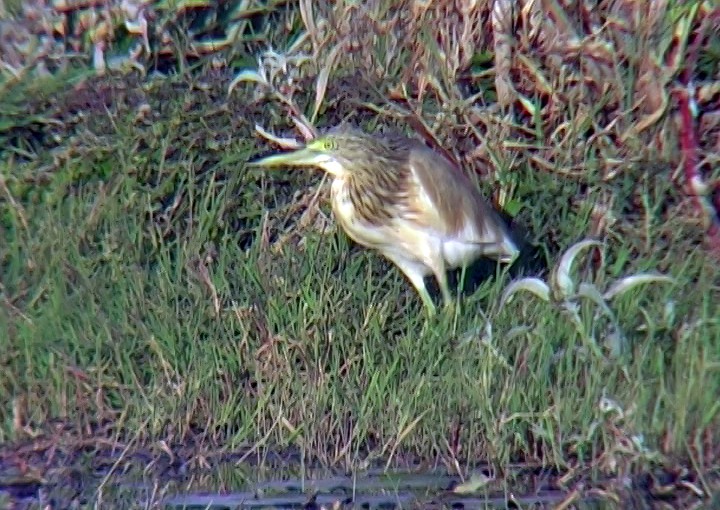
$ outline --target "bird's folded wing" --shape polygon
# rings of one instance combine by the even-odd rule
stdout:
[[[469,178],[443,157],[422,145],[411,150],[409,161],[411,169],[408,195],[408,204],[409,214],[415,222],[444,236],[453,237],[468,243],[490,244],[500,242],[507,236],[505,226],[500,217],[485,200]]]

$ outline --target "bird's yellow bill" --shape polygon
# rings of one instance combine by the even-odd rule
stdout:
[[[253,166],[264,167],[295,166],[315,166],[325,158],[322,154],[308,147],[306,147],[295,151],[270,155],[256,160],[249,161],[249,165]]]

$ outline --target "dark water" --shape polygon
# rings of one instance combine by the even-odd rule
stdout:
[[[249,490],[224,494],[181,494],[169,498],[164,502],[171,508],[350,508],[505,508],[513,498],[522,507],[540,503],[553,506],[563,500],[564,494],[549,488],[540,490],[531,495],[514,497],[508,493],[481,492],[463,496],[452,491],[462,482],[459,478],[440,471],[421,474],[407,470],[387,472],[371,470],[355,476],[342,476],[326,473],[324,477],[320,477],[321,473],[315,473],[316,478],[290,478],[255,483]]]
[[[488,468],[477,467],[472,474],[473,483],[464,484],[461,478],[441,470],[424,469],[420,471],[409,469],[394,470],[372,469],[356,474],[341,474],[319,469],[306,469],[303,474],[287,465],[272,469],[262,468],[231,456],[213,462],[201,468],[191,469],[181,462],[162,462],[141,456],[131,462],[89,457],[71,467],[55,466],[43,472],[37,469],[23,470],[5,460],[0,466],[0,508],[26,509],[43,508],[89,508],[216,509],[282,508],[287,509],[351,508],[374,509],[418,508],[488,509],[493,508],[561,508],[588,509],[621,508],[653,508],[651,502],[644,496],[620,506],[608,497],[578,481],[561,488],[556,473],[537,467],[513,466],[500,478],[493,479]]]
[[[386,470],[380,465],[352,473],[307,467],[299,452],[276,453],[266,452],[261,455],[253,449],[231,453],[218,452],[198,444],[185,443],[148,450],[97,437],[92,440],[43,436],[18,444],[0,446],[0,509],[78,509],[82,508],[199,509],[228,509],[271,508],[297,509],[344,508],[380,509],[419,508],[485,509],[504,508],[540,509],[549,508],[598,510],[608,508],[720,508],[717,502],[699,499],[689,488],[699,486],[688,472],[662,471],[630,477],[591,479],[589,471],[578,471],[574,477],[539,465],[516,464],[504,467],[501,473],[484,464],[468,469],[467,479],[433,466],[409,464],[402,468]]]
[[[246,484],[242,487],[228,481],[206,476],[189,477],[184,480],[156,480],[151,479],[131,481],[127,475],[118,475],[110,479],[87,476],[84,480],[69,480],[7,488],[15,508],[77,508],[89,506],[120,508],[165,508],[170,509],[193,508],[232,509],[255,508],[375,508],[379,509],[400,508],[502,508],[552,508],[564,500],[566,494],[557,490],[547,489],[524,495],[517,495],[489,490],[461,496],[447,489],[459,480],[446,474],[432,474],[390,473],[386,475],[367,474],[356,477],[329,476],[321,479],[286,478]]]

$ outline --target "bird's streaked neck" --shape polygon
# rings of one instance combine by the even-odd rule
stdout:
[[[343,179],[347,177],[348,173],[347,171],[338,160],[333,157],[329,157],[323,161],[316,163],[317,166],[334,177],[336,178]]]

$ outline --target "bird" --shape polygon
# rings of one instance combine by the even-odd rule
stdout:
[[[446,271],[467,266],[481,257],[493,258],[502,263],[511,264],[519,256],[519,250],[501,216],[485,199],[467,175],[445,157],[420,141],[397,133],[385,134],[370,134],[358,128],[340,125],[311,140],[299,149],[269,155],[249,161],[253,167],[314,167],[332,176],[331,205],[334,216],[348,236],[358,244],[377,251],[396,265],[414,287],[423,303],[432,316],[437,310],[425,284],[425,277],[433,275],[437,281],[445,306],[453,304]]]

